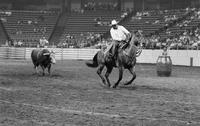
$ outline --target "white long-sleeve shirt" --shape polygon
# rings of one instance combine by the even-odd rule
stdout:
[[[118,24],[117,29],[111,28],[110,33],[113,40],[117,41],[121,41],[126,40],[126,35],[130,33],[127,29],[120,25],[119,26]]]
[[[44,46],[49,43],[48,40],[42,38],[42,39],[39,40],[41,46]]]

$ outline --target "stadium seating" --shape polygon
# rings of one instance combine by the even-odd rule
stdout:
[[[144,44],[145,48],[155,49],[155,48],[159,49],[164,47],[165,46],[170,46],[172,50],[173,49],[195,49],[200,48],[199,35],[200,37],[199,29],[200,23],[199,18],[200,20],[200,12],[198,9],[192,8],[185,8],[187,9],[167,10],[156,10],[150,11],[138,12],[132,16],[132,18],[128,19],[130,20],[123,23],[123,24],[128,30],[133,32],[138,31],[142,36],[140,40]],[[180,40],[184,38],[186,40]]]
[[[95,35],[104,33],[109,30],[110,21],[113,19],[115,19],[120,20],[121,12],[119,11],[86,11],[82,12],[73,12],[67,15],[68,17],[67,21],[66,21],[64,33],[63,32],[61,39],[60,37],[60,42],[65,42],[66,40],[66,36],[70,35],[71,36],[82,39],[88,36],[84,36],[86,35],[91,34]]]
[[[150,35],[148,34],[153,33],[161,28],[162,28],[166,26],[174,20],[176,20],[181,17],[185,14],[185,10],[169,10],[161,11],[157,10],[156,12],[155,10],[153,11],[139,12],[135,15],[134,15],[130,21],[126,24],[124,25],[130,30],[142,30],[144,35]]]
[[[57,20],[58,14],[57,12],[45,11],[20,11],[8,10],[10,11],[5,11],[0,13],[1,18],[3,18],[4,19],[3,24],[10,38],[13,42],[14,44],[19,41],[21,41],[22,42],[24,46],[36,46],[40,38],[44,36],[48,39],[50,36],[55,26]]]
[[[200,9],[194,9],[185,8],[187,9],[167,10],[158,10],[146,11],[128,14],[127,19],[124,17],[126,13],[120,11],[112,10],[108,11],[102,10],[97,10],[93,11],[89,10],[83,10],[75,11],[68,13],[63,13],[60,17],[57,11],[9,11],[0,11],[1,21],[4,27],[7,32],[10,39],[15,43],[20,41],[23,46],[36,46],[40,38],[44,36],[48,39],[52,40],[51,42],[56,45],[60,47],[76,47],[76,48],[89,46],[99,44],[100,40],[110,41],[110,38],[107,39],[102,37],[101,35],[109,31],[110,27],[109,27],[111,19],[116,19],[130,31],[140,31],[143,36],[142,41],[148,45],[147,48],[160,48],[167,45],[174,44],[174,49],[178,45],[186,47],[183,42],[177,41],[182,37],[191,34],[195,34],[195,40],[189,46],[195,45],[196,49],[196,45],[200,45],[200,42],[197,42],[200,38],[198,38],[200,30],[195,28],[200,26]],[[0,27],[0,31],[4,32],[4,28]],[[124,23],[122,19],[126,19]],[[53,32],[54,37],[51,36]]]

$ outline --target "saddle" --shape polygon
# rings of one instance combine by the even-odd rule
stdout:
[[[121,49],[124,53],[124,54],[128,55],[128,51],[127,53],[126,49],[129,45],[129,42],[122,42],[121,44],[120,42],[118,49]]]
[[[120,42],[117,47],[117,51],[118,50],[116,53],[120,50],[124,52],[124,54],[128,56],[128,53],[126,49],[127,49],[130,44],[130,42],[133,36],[129,38],[131,39],[128,40],[128,42],[124,41]],[[139,45],[140,45],[138,40],[136,39],[135,38],[134,45],[138,47],[137,53],[136,56],[139,52],[140,54],[141,49]],[[112,47],[107,54],[107,56],[112,57],[112,55],[110,51],[111,51],[113,47]],[[105,47],[101,49],[104,53],[107,48],[108,47],[106,47]]]
[[[129,42],[124,42],[126,41],[122,42],[118,45],[117,50],[119,50],[119,49],[125,52],[126,55],[127,53],[125,49],[129,46]],[[112,57],[112,55],[110,51],[111,51],[113,47],[109,50],[109,51],[107,55],[110,57]],[[101,52],[106,52],[104,51],[108,48],[107,47],[105,48],[100,49],[103,51]]]
[[[121,44],[120,42],[119,49],[120,47],[123,51],[124,50],[128,47],[129,43],[130,42],[122,42]]]

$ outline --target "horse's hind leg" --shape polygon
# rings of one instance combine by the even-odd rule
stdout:
[[[106,85],[106,80],[105,79],[101,74],[104,67],[104,65],[100,65],[97,71],[97,73],[100,77],[101,78],[104,85]]]
[[[116,88],[121,80],[122,80],[123,74],[123,67],[119,67],[119,78],[117,82],[112,86],[112,88]]]
[[[132,67],[128,69],[129,71],[132,75],[132,76],[131,80],[124,84],[124,85],[128,85],[132,83],[135,79],[136,78],[136,74],[134,68]]]
[[[107,81],[108,87],[112,86],[111,85],[109,80],[109,76],[112,71],[113,67],[107,67],[107,70],[105,74],[105,77]]]

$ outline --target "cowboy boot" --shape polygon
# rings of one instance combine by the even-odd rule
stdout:
[[[116,47],[114,45],[111,52],[112,61],[113,60],[115,68],[117,66],[116,63],[117,59],[116,52],[117,54],[116,49]]]

